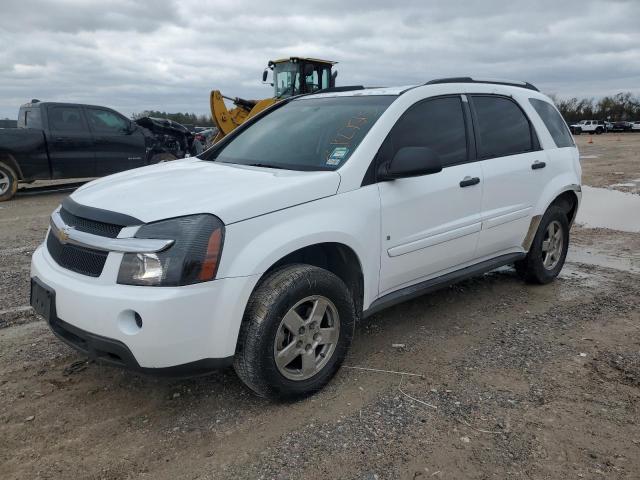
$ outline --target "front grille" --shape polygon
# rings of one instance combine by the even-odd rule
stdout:
[[[64,208],[61,208],[60,215],[66,225],[74,227],[80,231],[111,238],[117,238],[123,227],[122,226],[109,223],[100,222],[76,216],[71,213]]]
[[[108,253],[103,251],[95,250],[74,245],[61,243],[53,234],[49,233],[47,240],[47,248],[52,258],[62,267],[84,275],[95,277],[99,277],[104,267]]]

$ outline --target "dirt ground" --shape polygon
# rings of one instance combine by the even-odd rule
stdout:
[[[363,479],[616,478],[640,478],[640,234],[574,227],[568,262],[557,281],[547,286],[527,286],[510,269],[504,268],[382,312],[358,324],[352,351],[344,367],[324,391],[295,404],[274,404],[250,394],[230,370],[190,380],[150,378],[89,362],[53,337],[45,324],[28,309],[29,263],[31,254],[43,237],[50,213],[66,194],[22,196],[0,207],[0,478],[93,479],[151,478],[156,479],[261,479],[318,478]],[[584,184],[604,187],[640,178],[640,135],[594,135],[576,138],[583,154]],[[367,367],[407,374],[372,372]]]
[[[632,193],[640,193],[640,133],[627,132],[625,133],[610,133],[599,135],[582,134],[574,137],[580,151],[583,170],[583,183],[590,186],[611,188]]]

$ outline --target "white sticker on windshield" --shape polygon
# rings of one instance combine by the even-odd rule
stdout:
[[[331,166],[336,166],[340,164],[342,160],[346,157],[349,151],[348,147],[336,147],[329,156],[326,162],[326,165]]]

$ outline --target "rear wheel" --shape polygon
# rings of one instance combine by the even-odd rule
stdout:
[[[234,360],[234,368],[243,382],[259,395],[279,399],[290,399],[304,397],[322,388],[333,376],[344,360],[352,339],[356,315],[353,300],[344,282],[331,272],[314,266],[297,264],[284,267],[271,273],[252,294],[245,313]]]
[[[0,202],[10,200],[15,194],[17,190],[18,184],[18,178],[14,170],[5,163],[0,161]]]
[[[553,205],[547,211],[541,221],[527,256],[515,264],[517,272],[528,282],[532,283],[545,284],[554,280],[563,267],[568,249],[569,239],[569,226],[567,217],[564,211],[557,206]]]

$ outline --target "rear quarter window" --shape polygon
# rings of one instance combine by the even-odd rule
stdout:
[[[565,121],[555,108],[554,106],[547,102],[536,98],[530,98],[529,101],[536,111],[542,120],[552,137],[555,143],[558,148],[567,147],[571,147],[575,145],[572,137]]]
[[[28,108],[20,108],[17,127],[19,128],[42,128],[41,112],[39,107]]]

